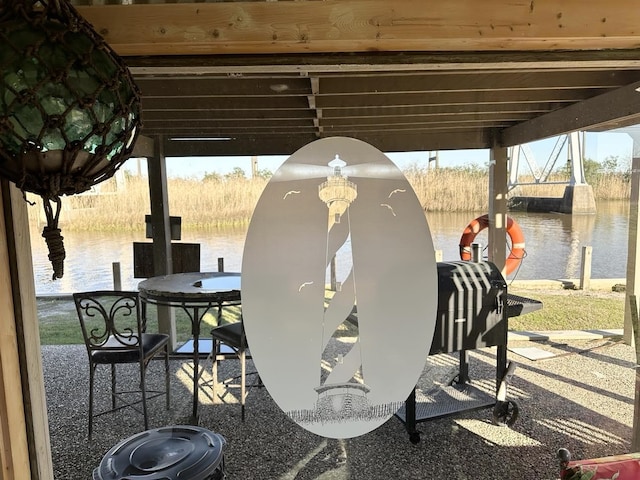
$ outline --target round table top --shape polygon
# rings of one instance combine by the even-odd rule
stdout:
[[[240,297],[241,277],[240,272],[191,272],[152,277],[142,281],[138,285],[139,292],[143,298],[159,301],[164,300],[179,300],[216,301],[230,297]]]

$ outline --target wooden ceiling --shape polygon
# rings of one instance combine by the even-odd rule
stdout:
[[[247,155],[288,154],[316,139],[329,136],[348,136],[361,139],[384,151],[441,150],[515,145],[576,130],[603,130],[639,123],[640,102],[640,9],[631,1],[587,2],[571,0],[556,2],[505,0],[432,2],[420,0],[309,0],[297,1],[138,3],[117,6],[75,1],[79,11],[127,62],[142,92],[144,135],[164,137],[165,155]]]

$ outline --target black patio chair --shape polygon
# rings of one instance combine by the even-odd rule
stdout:
[[[123,408],[130,407],[143,414],[145,431],[148,427],[147,400],[165,394],[167,410],[170,404],[169,347],[169,335],[154,333],[146,333],[146,324],[140,313],[140,304],[138,292],[122,291],[92,291],[72,294],[80,322],[89,360],[89,419],[88,432],[91,439],[94,418]],[[111,409],[94,414],[94,388],[96,367],[102,364],[111,366]],[[139,390],[117,390],[116,373],[116,364],[139,363],[140,381]],[[145,379],[146,371],[150,361],[160,353],[164,353],[165,379],[165,391],[151,390],[147,391]],[[136,406],[142,403],[142,411]]]
[[[221,384],[226,388],[240,387],[241,420],[245,421],[245,401],[250,389],[254,386],[263,386],[258,375],[256,381],[247,390],[246,381],[247,375],[257,375],[257,372],[246,373],[246,360],[252,358],[248,350],[248,346],[245,334],[243,322],[239,321],[221,325],[212,329],[211,334],[213,338],[212,355],[212,397],[216,400],[216,387]],[[240,362],[241,375],[219,382],[218,377],[219,361],[237,358]],[[219,397],[224,400],[225,392]],[[241,384],[238,384],[233,382],[239,379]]]

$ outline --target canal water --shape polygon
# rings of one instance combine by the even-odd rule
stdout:
[[[525,236],[526,254],[520,268],[507,279],[562,279],[579,277],[582,247],[592,246],[592,278],[623,278],[626,274],[628,219],[628,202],[600,203],[596,215],[572,215],[513,212],[512,216],[520,226]],[[64,294],[84,290],[113,288],[112,264],[119,261],[123,289],[136,289],[140,278],[133,278],[133,242],[145,242],[144,233],[63,232],[66,251],[64,277],[54,281],[45,243],[35,225],[31,230],[31,241],[37,295]],[[217,271],[219,258],[224,258],[225,271],[240,271],[246,229],[219,231],[183,231],[181,242],[201,244],[201,271]],[[459,260],[459,242],[463,230],[476,215],[469,213],[450,213],[434,212],[427,215],[435,248],[442,251],[444,260]],[[485,231],[475,238],[482,246],[487,244]]]

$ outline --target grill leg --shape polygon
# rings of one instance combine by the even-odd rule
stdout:
[[[420,433],[416,427],[416,391],[415,387],[414,387],[405,402],[405,425],[408,433],[410,441],[415,444],[420,441]]]
[[[507,348],[506,344],[504,345],[498,345],[496,355],[496,394],[497,396],[501,384],[504,378],[507,371]]]
[[[467,350],[459,350],[459,374],[456,383],[461,384],[465,384],[470,381],[469,374],[469,355]]]

